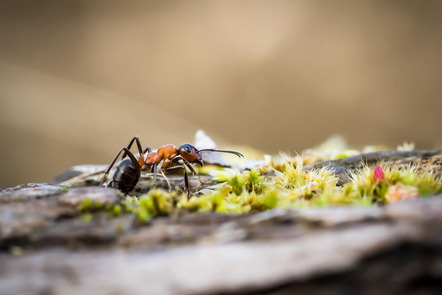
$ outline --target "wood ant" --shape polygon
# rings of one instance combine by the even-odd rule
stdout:
[[[149,146],[143,151],[139,137],[135,135],[129,143],[127,147],[123,147],[117,154],[106,171],[101,181],[100,186],[104,184],[110,171],[121,154],[123,153],[121,160],[118,164],[111,183],[112,187],[118,189],[125,194],[130,193],[136,186],[140,178],[142,171],[149,171],[154,173],[154,186],[156,183],[157,170],[159,165],[162,171],[166,171],[178,168],[184,168],[185,189],[189,199],[190,195],[190,191],[186,167],[190,169],[194,175],[197,175],[199,181],[202,182],[198,174],[192,166],[195,162],[201,166],[205,165],[200,152],[215,152],[230,153],[240,157],[244,157],[244,155],[236,151],[231,150],[213,149],[203,149],[199,150],[189,143],[182,144],[179,148],[172,144],[163,145],[155,152]],[[135,141],[140,156],[135,156],[130,149]]]

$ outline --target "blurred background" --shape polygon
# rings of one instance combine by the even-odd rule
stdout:
[[[352,147],[379,144],[395,147],[405,141],[414,141],[417,148],[441,148],[442,72],[442,1],[293,1],[289,0],[255,1],[94,1],[88,0],[62,1],[0,1],[0,107],[1,163],[0,188],[28,182],[46,182],[75,164],[108,164],[117,151],[138,133],[144,145],[156,147],[168,143],[179,144],[193,141],[195,132],[201,128],[221,145],[248,145],[268,153],[289,152],[294,153],[321,143],[333,134],[341,134]]]

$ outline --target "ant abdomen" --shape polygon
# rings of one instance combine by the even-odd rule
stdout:
[[[137,184],[140,178],[141,173],[140,170],[135,167],[132,162],[129,158],[125,158],[117,165],[116,170],[114,174],[112,183],[111,184],[112,187],[121,191],[122,193],[127,194],[133,190]]]

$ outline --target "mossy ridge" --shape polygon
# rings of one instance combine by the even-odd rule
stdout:
[[[260,170],[242,171],[227,168],[221,169],[217,168],[210,172],[213,178],[220,183],[199,191],[199,194],[188,199],[186,195],[177,190],[170,193],[157,189],[139,197],[127,197],[119,204],[105,208],[113,217],[125,212],[135,215],[142,223],[158,216],[167,216],[192,212],[215,212],[229,214],[238,214],[250,212],[258,212],[276,208],[295,208],[318,207],[342,205],[369,206],[376,204],[387,204],[401,199],[401,194],[412,193],[419,196],[433,195],[442,193],[442,180],[431,172],[420,172],[417,166],[412,164],[400,168],[381,163],[377,169],[382,171],[382,179],[376,179],[375,174],[375,167],[364,167],[353,171],[350,175],[350,182],[338,187],[338,178],[326,167],[308,170],[303,168],[303,160],[299,157],[295,162],[289,161],[285,162],[281,171],[270,166]],[[389,195],[392,187],[401,189],[400,193],[393,198]]]

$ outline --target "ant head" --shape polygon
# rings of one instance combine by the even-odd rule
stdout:
[[[201,156],[198,150],[193,145],[186,143],[187,144],[182,144],[179,148],[179,152],[180,156],[186,160],[191,163],[197,163],[201,166],[203,166],[203,161]]]

